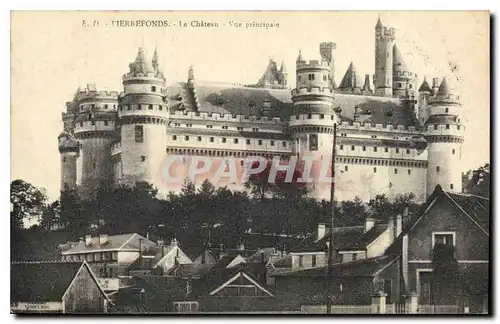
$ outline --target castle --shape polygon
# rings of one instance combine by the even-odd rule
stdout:
[[[123,78],[124,92],[99,92],[93,84],[78,90],[62,115],[64,130],[58,138],[61,158],[61,189],[78,188],[83,195],[89,195],[99,186],[133,185],[137,181],[147,181],[156,186],[161,194],[181,189],[165,184],[162,167],[168,155],[225,157],[231,156],[241,160],[248,156],[281,156],[285,159],[296,154],[314,153],[323,156],[332,153],[334,122],[337,126],[335,183],[337,200],[349,200],[357,196],[366,202],[378,194],[384,194],[392,199],[400,194],[413,192],[419,201],[425,200],[438,184],[448,191],[461,191],[461,173],[460,164],[464,127],[461,123],[459,97],[452,92],[445,79],[432,78],[432,86],[424,79],[417,91],[418,75],[410,70],[395,42],[395,30],[384,26],[379,19],[375,27],[375,75],[361,78],[352,62],[338,86],[334,80],[335,44],[330,42],[321,43],[319,49],[321,60],[306,61],[300,52],[296,61],[296,86],[290,90],[286,66],[271,60],[260,80],[255,85],[241,85],[199,82],[195,80],[194,69],[190,67],[187,81],[168,85],[159,65],[157,49],[150,62],[141,47]],[[330,199],[330,185],[312,185],[310,194],[317,198]],[[242,186],[228,184],[228,188],[243,190]]]

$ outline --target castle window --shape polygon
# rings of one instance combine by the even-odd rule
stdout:
[[[262,140],[258,140],[258,145],[262,145]]]
[[[80,127],[83,127],[83,122],[80,122]]]
[[[412,89],[412,84],[408,84],[408,88],[411,89]],[[411,76],[411,73],[410,74]]]
[[[308,119],[311,119],[312,118],[312,114],[308,114]]]
[[[238,132],[239,131],[243,131],[243,127],[237,127]]]
[[[323,75],[323,81],[327,81],[327,76],[325,75]]]
[[[246,142],[247,145],[250,145],[251,142],[250,139],[247,139]]]
[[[236,137],[234,140],[235,145],[236,144],[238,143],[238,139]]]
[[[439,174],[440,170],[440,166],[436,166],[436,172],[438,172]]]
[[[156,92],[156,86],[151,86],[151,90],[152,92]]]
[[[386,146],[385,151],[386,152],[388,152],[388,148]]]
[[[137,107],[138,110],[141,110],[142,109],[141,104],[138,104]]]
[[[452,149],[452,154],[455,154],[455,149]]]
[[[334,115],[331,115],[331,120],[334,120]]]
[[[449,112],[449,108],[445,108],[445,113],[448,113]]]
[[[146,156],[142,155],[144,156],[141,156],[141,162],[145,162],[146,160]]]
[[[346,171],[348,171],[348,166],[346,165],[344,169]]]
[[[343,150],[343,145],[340,145],[340,150]]]
[[[185,136],[185,141],[189,141],[189,136]]]
[[[222,126],[222,127],[223,130],[227,130],[228,128],[228,126]]]
[[[202,139],[201,135],[200,137],[199,135],[197,138],[198,141],[201,141]]]
[[[91,122],[92,127],[93,126],[95,126],[95,122],[93,119]]]
[[[450,189],[453,190],[453,184],[450,184]]]
[[[211,129],[212,127],[212,125],[206,125],[206,128]]]
[[[104,106],[104,109],[108,109],[108,105],[106,103]]]
[[[108,126],[108,121],[104,121],[104,125],[107,126]]]
[[[363,146],[362,149],[364,151],[366,151],[366,146]]]
[[[274,146],[274,141],[270,141],[270,145],[273,146]]]
[[[351,147],[352,152],[353,151],[355,150],[355,146],[353,144]]]
[[[315,80],[315,75],[313,74],[309,74],[308,77],[309,80]]]
[[[402,87],[402,83],[397,83],[397,87],[401,88]]]
[[[131,105],[126,105],[127,109],[127,110],[131,110]]]
[[[446,126],[446,129],[450,129],[450,125],[448,123]]]
[[[151,104],[149,104],[148,107],[149,110],[152,110],[153,109],[153,105]]]
[[[408,169],[408,175],[411,175],[411,169]]]
[[[377,173],[377,169],[375,166],[373,169],[374,174],[375,173]]]
[[[396,153],[399,153],[399,148],[396,148]]]
[[[373,151],[376,152],[377,152],[377,147],[373,147]]]
[[[173,135],[172,138],[172,140],[177,140],[177,135]]]
[[[253,132],[257,132],[260,130],[257,128],[253,128],[252,130]]]
[[[316,267],[317,260],[317,256],[316,255],[312,255],[312,267]]]
[[[123,111],[123,106],[119,106],[119,110],[122,111]]]
[[[95,104],[93,104],[91,106],[93,110],[95,108]]]
[[[66,162],[66,157],[64,155],[63,160],[63,162]]]
[[[460,125],[457,125],[457,130],[460,130]]]
[[[210,142],[214,143],[212,142],[214,142],[214,137],[210,137]]]
[[[159,105],[158,109],[160,110],[158,111],[162,111],[163,107],[162,105]]]
[[[438,129],[438,125],[436,123],[434,126],[435,131],[436,130]]]
[[[410,154],[410,149],[407,149],[406,152],[406,154]]]
[[[398,174],[398,169],[394,169],[394,174]]]
[[[226,138],[222,138],[222,143],[226,143],[227,141],[227,139]]]
[[[320,119],[324,119],[324,115],[322,114],[320,114]]]

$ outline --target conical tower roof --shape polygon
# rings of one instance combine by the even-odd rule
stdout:
[[[362,80],[353,63],[354,62],[351,62],[340,84],[338,88],[341,89],[348,89],[361,88],[362,86]]]
[[[383,27],[382,23],[381,22],[380,16],[378,16],[378,20],[376,26],[374,27],[378,29]]]
[[[396,71],[409,71],[409,70],[404,59],[402,54],[396,44],[393,47],[393,70]]]
[[[443,79],[439,87],[437,94],[440,95],[447,95],[451,94],[450,88],[449,86],[446,78],[443,78]]]
[[[420,92],[427,92],[432,93],[432,90],[425,78],[424,79],[424,80],[421,85],[419,89],[417,90]]]
[[[130,64],[131,72],[139,73],[143,73],[145,74],[149,72],[154,72],[152,67],[147,59],[146,59],[144,51],[142,47],[140,47],[137,54],[136,58],[134,62]]]
[[[302,61],[303,61],[302,54],[301,50],[299,50],[298,57],[297,58],[297,62]]]
[[[283,60],[281,64],[280,71],[283,73],[287,73],[287,71],[286,67],[284,63],[284,62]]]

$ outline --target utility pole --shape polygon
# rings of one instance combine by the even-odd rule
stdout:
[[[332,303],[333,293],[333,262],[334,252],[333,254],[334,244],[333,233],[335,214],[334,192],[335,182],[335,168],[336,146],[336,140],[337,124],[335,121],[333,131],[333,137],[331,165],[331,173],[330,196],[331,206],[330,233],[328,251],[328,269],[327,278],[328,282],[327,305],[327,314],[331,314]]]

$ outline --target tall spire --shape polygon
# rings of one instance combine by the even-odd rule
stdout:
[[[427,81],[426,82],[426,77],[424,77],[424,79],[419,89],[417,90],[420,92],[427,92],[432,93],[432,90],[429,85]]]
[[[193,65],[191,65],[189,66],[188,75],[188,81],[194,81],[195,77],[194,79],[194,69]]]
[[[284,61],[281,62],[280,72],[285,73],[287,73],[287,70],[285,66]]]
[[[302,54],[301,50],[299,48],[299,53],[297,58],[297,62],[303,61]]]
[[[152,59],[152,65],[155,70],[158,70],[159,66],[158,61],[157,46],[155,42],[155,46],[154,53]]]
[[[378,15],[378,19],[377,23],[375,27],[377,29],[379,29],[383,27],[380,17],[380,15]]]

